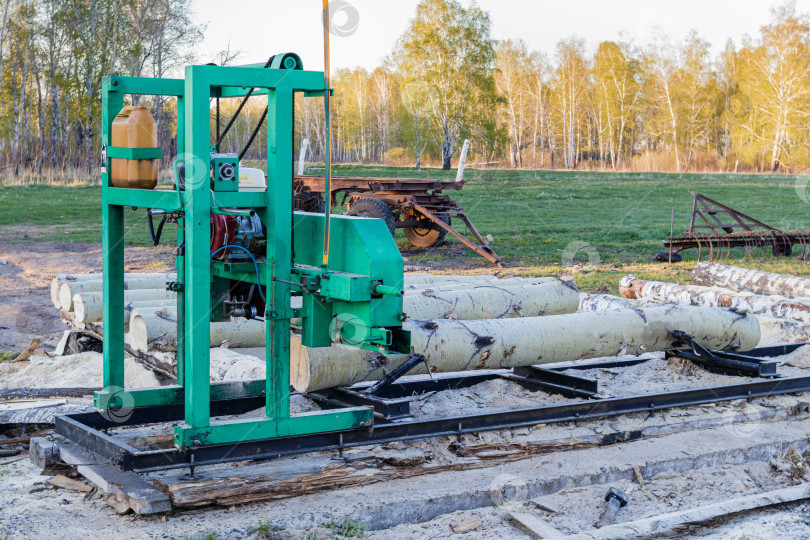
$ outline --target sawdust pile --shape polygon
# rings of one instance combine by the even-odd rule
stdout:
[[[32,356],[29,361],[14,363],[7,362],[0,364],[0,388],[101,388],[103,384],[103,354],[88,351],[78,354],[52,358],[45,356]],[[155,373],[137,363],[134,359],[127,357],[125,361],[125,378],[127,387],[136,388],[160,386],[160,381]]]

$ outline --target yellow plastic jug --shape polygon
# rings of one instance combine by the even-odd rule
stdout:
[[[157,139],[157,124],[148,109],[143,106],[126,106],[116,115],[112,124],[111,139],[112,146],[130,148],[153,148],[158,146]],[[128,160],[112,158],[110,176],[113,187],[147,189],[152,189],[157,185],[158,175],[158,159],[150,159]]]

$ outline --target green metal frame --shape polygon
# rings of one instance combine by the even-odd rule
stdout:
[[[179,228],[177,266],[178,328],[177,385],[128,391],[132,407],[184,404],[185,422],[175,427],[175,444],[181,448],[357,428],[372,424],[372,410],[362,407],[290,416],[290,318],[303,317],[302,341],[310,345],[330,345],[330,330],[341,317],[353,318],[353,324],[365,330],[359,346],[382,351],[408,351],[409,335],[401,331],[403,259],[381,221],[336,216],[332,221],[333,237],[342,239],[328,268],[321,266],[318,238],[323,236],[323,215],[292,213],[294,92],[323,96],[323,73],[293,69],[265,69],[260,65],[243,67],[187,66],[184,79],[155,79],[109,76],[102,83],[102,141],[107,147],[107,158],[140,159],[157,157],[155,149],[134,150],[109,147],[112,120],[123,107],[125,94],[176,96],[177,100],[177,147],[185,164],[185,190],[113,188],[106,170],[102,173],[104,388],[94,396],[97,409],[121,407],[118,390],[124,388],[124,207],[138,207],[180,212],[183,228]],[[260,264],[261,282],[267,290],[266,324],[267,378],[263,384],[251,383],[242,390],[252,396],[266,395],[266,418],[238,421],[211,421],[211,400],[230,398],[210,383],[210,323],[212,316],[212,283],[218,279],[257,282],[253,264],[210,261],[210,215],[225,207],[253,209],[267,228],[267,261]],[[210,189],[209,162],[211,148],[210,96],[235,97],[244,95],[253,87],[253,95],[267,95],[267,192],[215,192]],[[292,311],[289,297],[297,288],[304,297],[304,309]],[[291,282],[303,284],[291,291]]]

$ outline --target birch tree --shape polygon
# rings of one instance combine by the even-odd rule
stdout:
[[[494,61],[494,42],[491,37],[489,15],[474,3],[466,10],[457,0],[423,0],[417,7],[415,16],[395,46],[393,59],[406,82],[423,81],[435,88],[435,98],[430,105],[431,134],[434,143],[441,153],[443,170],[450,170],[450,161],[457,151],[459,139],[475,125],[478,120],[469,114],[477,109],[476,105],[491,99],[494,93],[492,76]]]

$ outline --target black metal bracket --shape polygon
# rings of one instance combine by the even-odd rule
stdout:
[[[681,331],[673,331],[672,335],[692,350],[672,350],[666,352],[667,358],[675,356],[687,359],[699,365],[712,372],[725,374],[769,378],[776,378],[783,377],[777,371],[779,362],[772,360],[765,360],[752,356],[721,351],[712,351],[699,344],[692,335]]]
[[[598,390],[597,380],[560,373],[557,369],[540,368],[535,366],[516,368],[512,370],[493,370],[481,372],[472,372],[430,375],[430,378],[422,378],[405,381],[398,380],[424,358],[420,355],[413,355],[402,367],[402,371],[395,370],[387,377],[378,383],[360,383],[350,387],[339,387],[311,392],[306,395],[327,407],[368,406],[374,408],[376,419],[385,421],[411,417],[409,403],[424,393],[465,388],[487,381],[500,378],[514,382],[529,390],[563,395],[570,398],[593,398]],[[405,369],[406,364],[411,364]]]
[[[385,388],[389,386],[408,372],[420,363],[424,363],[428,374],[433,381],[433,379],[429,364],[425,356],[421,354],[414,353],[402,364],[393,370],[387,375],[376,383],[362,391],[370,395],[375,395]]]

